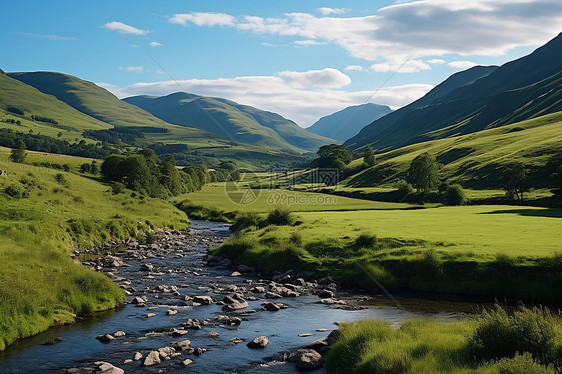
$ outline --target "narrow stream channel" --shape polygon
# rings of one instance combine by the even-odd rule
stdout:
[[[378,297],[365,303],[365,308],[360,310],[345,310],[318,303],[319,296],[310,295],[269,300],[286,304],[288,308],[273,312],[263,310],[260,304],[265,301],[263,294],[250,294],[249,289],[255,286],[267,286],[268,282],[247,276],[231,276],[232,269],[206,267],[204,259],[207,248],[219,245],[231,235],[227,225],[193,220],[189,232],[189,246],[175,251],[167,251],[165,255],[143,259],[126,259],[127,266],[111,269],[114,276],[126,278],[137,292],[128,297],[128,301],[141,294],[148,297],[145,308],[130,303],[115,310],[101,313],[72,325],[57,327],[37,336],[18,342],[0,354],[0,373],[88,373],[94,370],[92,364],[97,361],[108,362],[128,373],[186,372],[201,373],[293,373],[298,371],[293,363],[278,362],[270,360],[281,352],[299,349],[313,341],[325,337],[332,330],[337,328],[335,321],[354,321],[362,319],[385,320],[396,326],[405,320],[420,317],[448,320],[464,319],[477,305],[461,302],[440,302],[408,297],[399,297],[399,305],[385,297]],[[151,351],[188,338],[192,346],[207,349],[200,355],[182,355],[149,367],[141,367],[142,360],[124,364],[125,360],[132,359],[136,352],[141,352],[144,357]],[[183,300],[187,296],[207,295],[219,300],[232,293],[224,292],[230,288],[243,292],[249,305],[245,310],[255,310],[255,313],[227,313],[217,304],[193,306]],[[179,337],[172,337],[169,329],[178,328],[190,318],[199,320],[210,319],[219,315],[235,315],[243,319],[236,328],[217,325],[204,325],[198,330],[186,329],[187,333]],[[263,334],[269,338],[269,344],[264,349],[249,349],[245,343]],[[123,330],[127,334],[106,344],[96,340],[96,336]],[[154,292],[159,285],[177,286],[177,293]],[[159,270],[149,273],[140,268],[147,262]],[[52,345],[41,344],[56,337],[63,338],[60,343]],[[186,367],[180,363],[188,357],[194,362]],[[244,342],[237,344],[231,342],[231,338],[242,338]],[[168,309],[177,310],[177,314],[167,315]],[[321,367],[311,373],[325,373]],[[218,336],[209,336],[209,332],[217,332]],[[147,313],[155,313],[153,317],[147,318]],[[313,335],[303,337],[298,335],[308,333]]]

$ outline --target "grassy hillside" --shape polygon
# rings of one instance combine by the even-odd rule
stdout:
[[[187,216],[164,201],[131,195],[130,191],[123,194],[113,195],[109,186],[90,177],[22,164],[17,164],[7,161],[8,154],[3,152],[0,156],[0,169],[7,170],[7,175],[0,178],[0,265],[0,349],[17,339],[35,334],[55,324],[71,322],[77,314],[85,314],[113,307],[124,300],[124,292],[105,276],[71,262],[70,253],[77,248],[85,248],[114,239],[125,238],[135,234],[138,229],[148,230],[159,227],[181,228],[187,226]],[[43,162],[59,162],[58,157],[42,156]],[[87,160],[76,158],[80,163]]]
[[[345,143],[353,148],[358,148],[370,143],[378,150],[390,149],[430,139],[436,139],[473,132],[533,118],[562,110],[562,57],[559,52],[562,47],[562,34],[529,55],[507,63],[479,79],[463,85],[437,98],[428,99],[429,95],[423,100],[419,100],[368,126],[359,134]]]
[[[411,145],[377,155],[376,165],[345,180],[344,185],[351,187],[364,187],[389,184],[405,177],[405,172],[414,158],[421,153],[428,152],[436,157],[438,162],[443,164],[442,174],[451,183],[459,183],[464,186],[478,188],[499,188],[503,167],[514,162],[522,162],[528,169],[529,185],[535,187],[549,187],[550,175],[555,171],[549,163],[550,157],[562,151],[562,111],[537,118],[471,134],[425,142]],[[350,167],[363,161],[356,160]]]
[[[0,74],[0,122],[0,127],[7,128],[20,132],[27,132],[31,130],[35,133],[61,138],[70,141],[83,138],[82,132],[87,129],[98,130],[109,129],[110,125],[87,115],[58,100],[53,96],[43,93],[35,88],[3,74]],[[32,120],[31,115],[49,118],[55,120],[58,124]],[[23,111],[23,115],[8,111],[8,108],[16,108]],[[6,122],[6,120],[21,121],[19,125]]]
[[[307,157],[262,146],[230,140],[194,127],[176,125],[165,122],[137,106],[121,101],[108,91],[94,84],[69,75],[51,72],[35,72],[33,73],[11,73],[0,78],[10,84],[3,84],[0,93],[1,104],[6,102],[4,108],[11,106],[32,108],[35,103],[41,103],[42,98],[48,98],[48,102],[40,108],[65,108],[81,118],[82,123],[64,111],[55,116],[54,109],[38,111],[34,114],[53,118],[66,127],[62,129],[57,125],[20,118],[21,125],[2,123],[2,127],[7,127],[19,132],[32,132],[53,137],[61,137],[70,141],[83,139],[83,130],[101,130],[115,127],[121,132],[127,134],[134,133],[135,140],[126,144],[130,146],[146,147],[159,145],[162,149],[161,154],[174,153],[178,162],[183,164],[204,163],[213,166],[227,159],[236,160],[241,167],[253,169],[266,169],[272,167],[288,167],[292,165],[305,162]],[[179,151],[168,148],[175,145],[186,146]],[[11,114],[2,116],[7,120],[17,117]],[[32,94],[41,97],[36,100]],[[89,143],[97,140],[87,139]],[[4,112],[0,106],[0,114]]]
[[[376,120],[392,112],[388,106],[379,105],[371,103],[355,106],[351,106],[327,116],[321,118],[310,127],[306,128],[311,132],[339,140],[344,141],[358,134],[361,129]]]
[[[323,144],[329,144],[332,140],[311,133],[277,114],[260,110],[249,106],[241,105],[231,101],[218,98],[204,97],[192,94],[178,92],[173,94],[161,97],[137,96],[124,99],[125,101],[143,108],[158,117],[170,123],[196,127],[233,140],[296,152],[315,151]]]

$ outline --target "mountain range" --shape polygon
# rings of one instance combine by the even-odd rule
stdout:
[[[451,76],[420,99],[390,114],[375,121],[364,128],[355,136],[347,140],[344,144],[355,150],[369,144],[378,152],[428,140],[460,135],[517,122],[562,110],[562,41],[562,33],[555,38],[529,55],[497,67],[493,66],[487,67],[478,66]]]
[[[322,145],[334,142],[334,140],[314,134],[302,128],[292,121],[286,119],[278,114],[261,110],[247,105],[242,105],[226,99],[207,97],[182,92],[179,92],[160,97],[148,96],[136,96],[123,99],[128,103],[133,104],[170,123],[187,126],[192,126],[221,136],[228,139],[292,152],[315,151]]]
[[[342,142],[354,136],[364,127],[376,120],[388,114],[393,111],[387,106],[371,103],[354,106],[351,106],[327,116],[322,117],[311,126],[306,129],[319,135],[338,140]]]

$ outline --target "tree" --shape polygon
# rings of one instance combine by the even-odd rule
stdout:
[[[450,205],[454,206],[458,205],[462,205],[467,201],[466,196],[464,191],[462,187],[458,184],[447,186],[447,187],[444,193],[444,205]]]
[[[526,189],[526,172],[524,167],[522,163],[517,162],[512,164],[508,166],[504,169],[501,181],[502,181],[502,185],[508,197],[515,200],[522,201],[523,199],[523,194]]]
[[[426,192],[435,189],[439,183],[440,179],[440,166],[436,161],[435,157],[426,152],[417,156],[412,162],[407,172],[406,179],[407,182],[412,184],[419,192]]]
[[[372,147],[369,145],[368,145],[364,147],[363,152],[363,159],[365,163],[366,164],[370,167],[374,165],[375,163],[375,156]]]
[[[17,163],[23,163],[25,159],[26,155],[26,151],[25,153],[26,147],[24,141],[20,139],[19,138],[16,144],[17,144],[17,148],[11,150],[11,153],[9,157],[10,160]]]
[[[97,174],[98,172],[98,166],[96,160],[93,160],[90,166],[90,172],[93,174]]]
[[[91,171],[91,164],[89,163],[83,163],[80,167],[80,172],[85,173],[90,173]]]
[[[342,145],[331,144],[320,147],[317,153],[319,157],[315,162],[319,168],[324,169],[337,169],[340,173],[344,170],[347,164],[352,161],[353,157],[350,151],[346,147]]]

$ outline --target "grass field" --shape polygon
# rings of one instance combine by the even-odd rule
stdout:
[[[4,153],[0,158],[0,169],[7,171],[7,176],[0,176],[0,349],[17,339],[36,334],[54,324],[71,322],[76,314],[89,314],[95,311],[113,307],[124,300],[124,292],[104,275],[73,263],[69,253],[76,248],[85,248],[114,239],[127,238],[136,233],[138,229],[148,230],[159,227],[183,228],[188,225],[187,216],[165,201],[132,195],[131,191],[113,196],[110,186],[91,177],[6,161]],[[52,162],[63,156],[40,156],[43,161]]]

